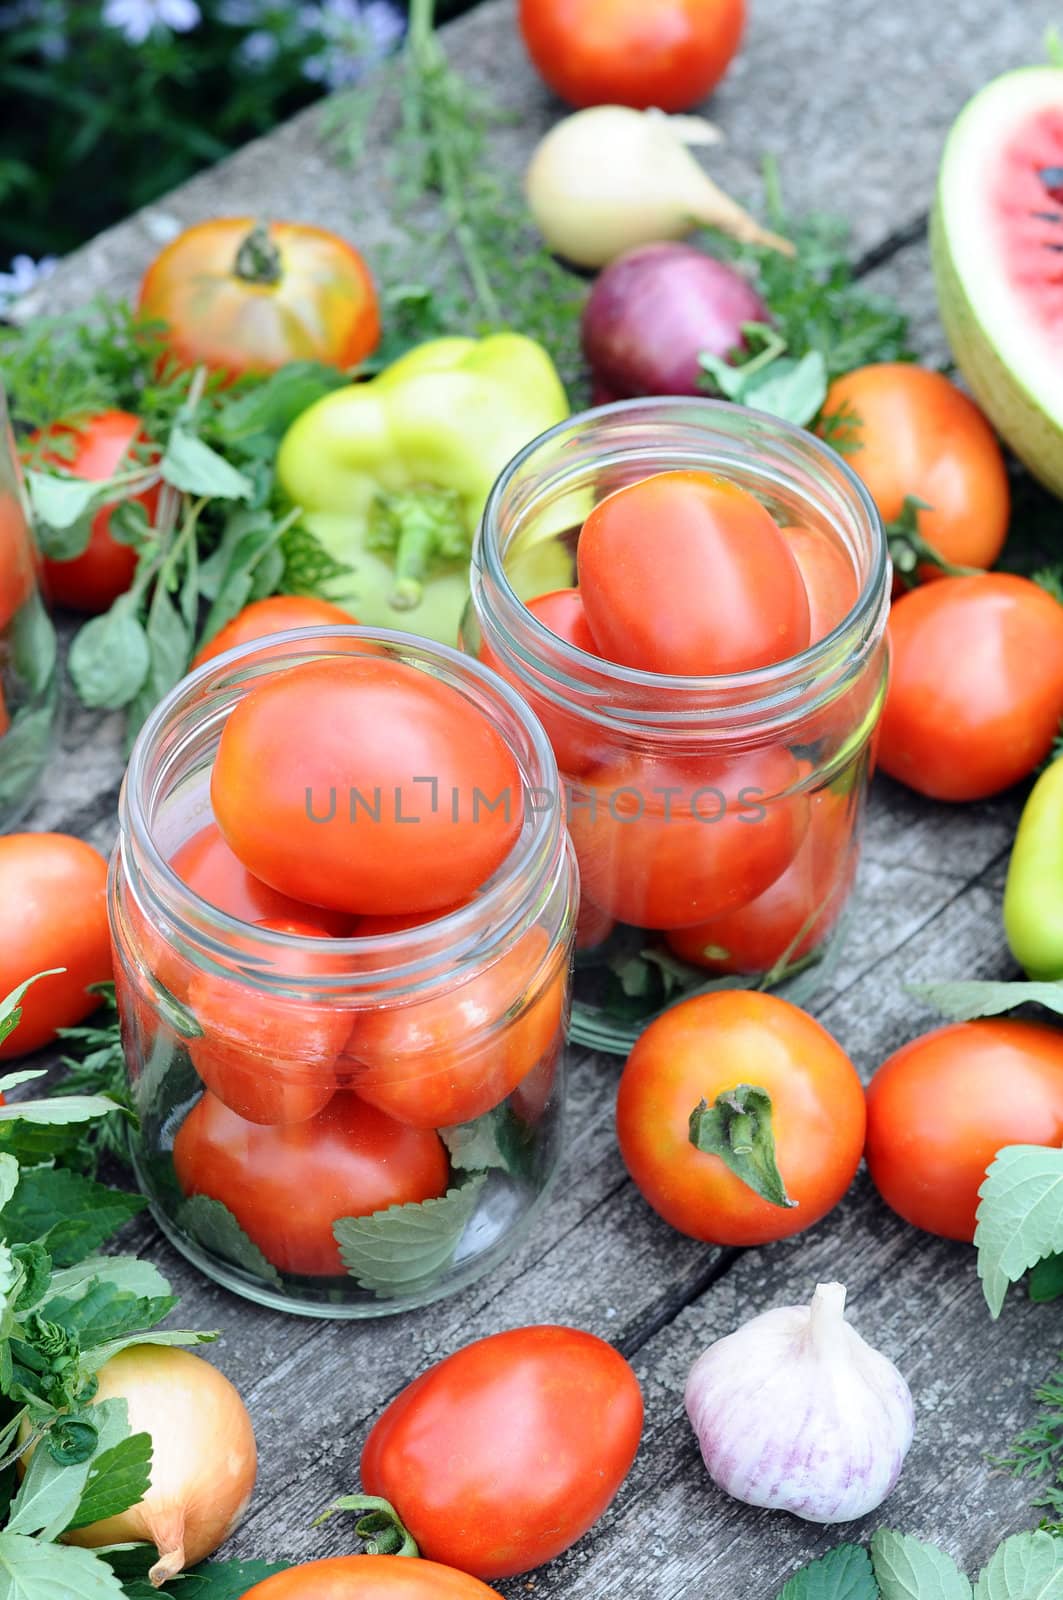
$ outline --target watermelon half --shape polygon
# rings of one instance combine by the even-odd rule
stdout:
[[[932,253],[942,319],[957,365],[978,401],[1017,456],[1052,490],[1063,497],[1063,68],[1048,66],[1014,70],[991,83],[968,103],[952,129],[943,158],[931,231]]]

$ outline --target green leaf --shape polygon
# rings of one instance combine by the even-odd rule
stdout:
[[[220,1202],[204,1195],[196,1195],[184,1201],[179,1209],[177,1223],[207,1249],[276,1287],[281,1287],[281,1278],[276,1269],[244,1232],[231,1212]]]
[[[447,1148],[453,1166],[464,1171],[479,1171],[496,1168],[518,1176],[527,1172],[529,1155],[534,1143],[534,1135],[509,1107],[502,1105],[471,1122],[440,1130],[440,1136]]]
[[[365,1217],[342,1218],[332,1225],[346,1269],[361,1286],[382,1296],[404,1293],[434,1278],[452,1259],[463,1234],[476,1209],[487,1174],[473,1174],[438,1199],[393,1206]]]
[[[231,516],[218,549],[201,567],[200,582],[202,590],[212,602],[203,626],[202,637],[204,641],[211,639],[250,599],[257,567],[282,538],[288,519],[277,520],[269,511],[248,511],[240,509]]]
[[[735,365],[709,353],[699,356],[699,363],[719,392],[737,402],[802,426],[811,423],[820,410],[827,394],[828,382],[824,357],[818,350],[809,351],[798,359],[782,353],[784,349],[782,342],[772,336],[773,341],[764,353],[743,364]]]
[[[872,1536],[871,1553],[874,1572],[883,1600],[972,1600],[972,1585],[949,1556],[936,1547],[890,1530],[880,1530]]]
[[[121,1109],[114,1101],[104,1096],[89,1096],[81,1095],[34,1101],[24,1101],[9,1105],[0,1106],[0,1122],[22,1121],[44,1125],[61,1125],[85,1122]]]
[[[141,1195],[113,1189],[67,1169],[42,1167],[23,1171],[13,1198],[4,1208],[0,1220],[6,1239],[19,1244],[42,1240],[57,1266],[71,1266],[91,1253],[146,1207],[147,1201]]]
[[[5,1207],[19,1185],[20,1170],[18,1162],[10,1154],[0,1154],[0,1211]]]
[[[123,1589],[110,1567],[90,1550],[45,1543],[33,1538],[5,1532],[0,1534],[0,1595],[5,1600],[125,1600]]]
[[[16,1028],[21,1018],[21,1003],[28,989],[41,978],[63,973],[66,969],[58,968],[36,973],[5,995],[0,1002],[0,1045],[4,1042]],[[4,1092],[45,1075],[43,1071],[30,1070],[8,1074],[0,1080],[0,1092]]]
[[[1014,1535],[1004,1540],[981,1573],[974,1590],[974,1600],[1063,1600],[1063,1539],[1039,1531]]]
[[[117,1515],[139,1503],[151,1485],[152,1441],[150,1434],[142,1432],[127,1437],[95,1456],[92,1461],[87,1482],[71,1519],[63,1527],[74,1529],[88,1526],[94,1522]]]
[[[238,471],[194,434],[176,425],[171,432],[159,469],[162,478],[176,488],[199,497],[228,500],[250,500],[254,487],[248,477]]]
[[[207,1562],[184,1574],[173,1590],[165,1589],[164,1594],[172,1593],[175,1600],[241,1600],[252,1587],[278,1572],[289,1570],[290,1564],[259,1561],[232,1561],[228,1562]],[[159,1592],[145,1581],[135,1581],[126,1585],[124,1592],[127,1600],[158,1600]]]
[[[67,560],[81,555],[87,547],[91,534],[92,510],[105,503],[101,483],[27,469],[25,478],[34,518],[37,539],[44,555],[57,560]]]
[[[340,370],[312,361],[291,362],[251,388],[224,401],[214,420],[213,426],[222,439],[237,443],[265,436],[263,443],[275,445],[298,415],[327,394],[350,383],[350,378]]]
[[[1000,1015],[1027,1004],[1035,1004],[1063,1015],[1063,983],[1031,981],[964,981],[906,985],[907,992],[920,999],[951,1021],[963,1021]]]
[[[978,1252],[978,1270],[992,1317],[999,1316],[1008,1288],[1043,1258],[1063,1250],[1063,1150],[1017,1144],[1001,1150],[991,1164],[981,1187],[974,1242]]]
[[[85,1293],[73,1298],[50,1296],[47,1305],[47,1317],[76,1335],[83,1350],[153,1326],[164,1318],[177,1304],[176,1296],[168,1295],[145,1297],[134,1295],[110,1282],[96,1281],[89,1284]]]
[[[91,709],[119,710],[133,700],[147,678],[151,663],[150,649],[147,636],[133,609],[134,603],[129,595],[122,595],[108,612],[87,622],[75,636],[68,658],[69,671],[80,698]]]
[[[21,1315],[39,1305],[51,1291],[53,1268],[51,1257],[41,1244],[15,1245],[12,1252],[22,1269],[24,1277],[15,1302],[15,1308]]]
[[[283,578],[280,587],[288,593],[328,597],[330,586],[350,576],[351,568],[331,555],[309,530],[299,523],[285,531],[280,546],[284,562]]]
[[[1048,1303],[1063,1296],[1063,1254],[1057,1253],[1041,1259],[1030,1271],[1028,1282],[1028,1293],[1030,1300],[1036,1303]]]
[[[141,1331],[116,1338],[96,1346],[90,1351],[83,1353],[81,1370],[90,1375],[99,1371],[107,1362],[127,1348],[143,1345],[164,1346],[193,1346],[214,1342],[218,1336],[217,1332],[205,1332],[167,1329]]]
[[[8,730],[0,741],[0,806],[11,807],[20,804],[32,792],[40,777],[51,750],[55,720],[56,698],[53,693],[43,705],[32,706],[28,703],[18,708]]]
[[[7,1094],[17,1086],[46,1077],[47,1073],[46,1069],[28,1069],[6,1074],[0,1077],[0,1094]],[[13,1030],[11,1023],[14,1013],[7,1010],[8,1003],[14,997],[10,994],[5,1001],[0,1004],[0,1044],[4,1041]],[[17,996],[26,991],[28,984],[19,987],[12,995]],[[53,969],[58,973],[66,969]],[[14,1025],[18,1026],[16,1016]],[[31,978],[30,983],[36,980]]]
[[[125,1441],[129,1431],[127,1402],[118,1398],[105,1401],[92,1408],[93,1435],[89,1448],[81,1458],[68,1464],[57,1461],[52,1452],[41,1444],[34,1451],[20,1489],[13,1502],[8,1528],[13,1533],[37,1535],[45,1539],[54,1539],[70,1525],[90,1479],[93,1465]]]
[[[690,1141],[698,1151],[716,1156],[755,1193],[773,1205],[789,1208],[797,1204],[789,1198],[776,1164],[771,1099],[764,1089],[754,1085],[739,1084],[732,1090],[721,1093],[711,1107],[703,1099],[690,1116]]]
[[[160,581],[155,587],[146,623],[150,662],[148,674],[130,705],[127,720],[127,744],[131,744],[133,738],[156,705],[187,673],[191,654],[192,633]]]
[[[779,1593],[777,1600],[881,1600],[868,1553],[860,1546],[845,1544],[837,1547],[821,1558],[805,1566],[790,1578]]]
[[[108,1284],[119,1290],[151,1301],[169,1295],[170,1285],[152,1262],[129,1256],[106,1256],[89,1258],[70,1268],[56,1272],[52,1278],[51,1292],[45,1305],[46,1312],[57,1299],[72,1302],[91,1293],[97,1284]]]
[[[57,644],[55,629],[38,591],[34,589],[13,620],[10,638],[12,666],[16,675],[34,696],[41,695],[56,674]]]

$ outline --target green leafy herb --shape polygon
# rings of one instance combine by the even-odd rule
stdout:
[[[1045,1257],[1036,1263],[1030,1272],[1028,1280],[1028,1293],[1030,1300],[1036,1303],[1048,1303],[1063,1296],[1063,1254],[1057,1253]]]
[[[0,1591],[15,1600],[124,1600],[124,1590],[111,1569],[90,1550],[52,1544],[23,1535],[1,1532],[0,1537]]]
[[[708,353],[701,354],[699,361],[715,391],[736,402],[803,426],[812,423],[820,411],[826,397],[828,384],[824,358],[819,350],[811,350],[798,359],[786,354],[785,341],[770,328],[750,324],[744,331],[751,342],[754,336],[761,347],[746,360],[734,365]]]
[[[383,1297],[406,1293],[432,1278],[451,1261],[462,1236],[475,1211],[487,1174],[473,1173],[439,1199],[394,1206],[365,1217],[339,1219],[332,1226],[345,1267],[361,1286]]]
[[[974,1589],[974,1600],[1063,1600],[1063,1541],[1046,1532],[1039,1531],[1013,1535],[1001,1543],[980,1575]]]
[[[220,1202],[203,1195],[195,1195],[181,1205],[178,1221],[204,1247],[255,1276],[280,1287],[281,1280],[275,1268],[248,1237],[230,1211]]]
[[[64,969],[49,969],[26,980],[0,1000],[0,1044],[2,1044],[18,1026],[22,1016],[22,1008],[21,1003],[28,989],[40,978],[60,974]],[[1,1085],[3,1089],[15,1087],[20,1082],[24,1082],[40,1075],[32,1070],[25,1074],[13,1074],[6,1077]]]
[[[971,980],[906,985],[907,992],[922,1000],[951,1021],[963,1021],[1005,1014],[1027,1004],[1037,1005],[1063,1015],[1063,983],[1038,981],[991,981]]]
[[[1018,1281],[1042,1259],[1063,1250],[1063,1150],[1017,1144],[1001,1150],[991,1164],[981,1188],[974,1242],[978,1251],[978,1269],[987,1303],[994,1318],[1000,1314],[1009,1285]]]
[[[836,1547],[825,1556],[807,1565],[790,1578],[779,1593],[777,1600],[880,1600],[868,1553],[859,1546],[850,1544]]]
[[[874,1574],[883,1600],[972,1600],[972,1585],[948,1555],[935,1547],[908,1536],[887,1530],[879,1530],[871,1540],[871,1552]]]
[[[1008,1453],[991,1459],[993,1465],[1010,1473],[1016,1478],[1028,1480],[1037,1489],[1033,1505],[1044,1510],[1055,1523],[1063,1522],[1063,1364],[1060,1364],[1034,1391],[1033,1397],[1039,1408],[1037,1419],[1017,1435]]]
[[[77,1173],[57,1167],[37,1167],[24,1171],[13,1195],[2,1211],[5,1238],[10,1243],[42,1242],[57,1266],[71,1266],[92,1252],[147,1206],[142,1196],[107,1187]]]
[[[172,1591],[175,1600],[240,1600],[252,1587],[278,1572],[288,1570],[289,1563],[254,1561],[232,1561],[223,1563],[207,1562],[184,1574]],[[134,1581],[124,1585],[123,1592],[127,1600],[157,1600],[160,1592],[145,1581]]]
[[[472,1122],[441,1130],[441,1136],[448,1150],[453,1166],[461,1170],[474,1172],[497,1168],[518,1176],[527,1172],[534,1141],[533,1132],[508,1106],[502,1105]]]

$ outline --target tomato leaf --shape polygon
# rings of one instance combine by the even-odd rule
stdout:
[[[262,1278],[279,1288],[282,1282],[276,1269],[246,1234],[230,1211],[220,1202],[204,1195],[196,1195],[186,1200],[180,1207],[177,1220],[202,1246],[258,1278]]]
[[[255,490],[251,480],[195,435],[178,424],[171,431],[164,456],[159,464],[159,470],[163,479],[175,488],[193,495],[228,500],[250,500]]]
[[[803,1567],[789,1579],[777,1596],[777,1600],[881,1600],[868,1554],[861,1546],[846,1544],[837,1547],[821,1558]]]
[[[408,1292],[431,1280],[453,1259],[460,1241],[476,1209],[487,1175],[483,1172],[471,1174],[440,1198],[386,1208],[369,1216],[338,1219],[332,1226],[346,1269],[360,1285],[382,1297]]]
[[[106,614],[94,618],[82,627],[73,640],[68,659],[69,670],[80,698],[89,708],[111,710],[120,709],[134,699],[147,678],[151,663],[150,647],[144,628],[134,612],[132,597],[123,594]]]
[[[790,1208],[798,1204],[788,1196],[776,1163],[771,1100],[767,1092],[758,1086],[739,1083],[734,1089],[720,1093],[711,1107],[704,1099],[691,1113],[689,1136],[691,1144],[699,1151],[716,1156],[757,1195],[776,1206]]]
[[[981,1573],[974,1590],[974,1600],[1063,1600],[1063,1540],[1046,1532],[1039,1531],[1018,1534],[1004,1540]]]
[[[0,1591],[7,1600],[124,1600],[124,1593],[118,1579],[106,1563],[89,1550],[43,1542],[34,1538],[5,1531],[0,1534]]]
[[[1018,1144],[1001,1150],[989,1167],[981,1187],[974,1242],[978,1252],[978,1269],[989,1310],[995,1319],[1001,1311],[1008,1288],[1044,1258],[1063,1250],[1063,1150]]]
[[[936,1547],[890,1530],[880,1530],[872,1536],[871,1553],[874,1572],[883,1600],[972,1600],[972,1585],[949,1556]]]
[[[1038,981],[980,981],[979,980],[905,985],[907,992],[924,1001],[952,1021],[963,1021],[1000,1015],[1027,1004],[1035,1004],[1063,1015],[1063,983]]]
[[[70,1266],[92,1252],[147,1206],[143,1196],[107,1187],[77,1173],[61,1168],[37,1167],[23,1172],[14,1195],[0,1213],[0,1225],[9,1243],[42,1242],[58,1267]]]

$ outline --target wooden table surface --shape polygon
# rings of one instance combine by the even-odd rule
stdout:
[[[556,1192],[531,1241],[484,1282],[423,1312],[363,1324],[310,1322],[260,1310],[209,1284],[142,1221],[124,1241],[157,1261],[182,1296],[181,1323],[225,1330],[212,1356],[239,1386],[256,1423],[262,1467],[251,1511],[225,1553],[303,1560],[351,1549],[351,1528],[341,1517],[315,1531],[311,1520],[336,1495],[355,1487],[360,1444],[381,1406],[426,1365],[476,1337],[535,1320],[574,1323],[612,1340],[635,1365],[648,1402],[644,1442],[631,1477],[597,1530],[549,1568],[499,1586],[506,1594],[625,1600],[775,1595],[790,1572],[843,1537],[863,1538],[882,1524],[942,1543],[973,1573],[1005,1533],[1031,1525],[1028,1489],[986,1464],[1032,1414],[1030,1388],[1048,1372],[1062,1342],[1058,1314],[1013,1292],[998,1323],[989,1321],[970,1251],[911,1231],[879,1203],[864,1172],[838,1211],[799,1239],[761,1251],[716,1251],[679,1237],[651,1213],[624,1174],[610,1120],[618,1063],[571,1051],[567,1151]],[[756,0],[745,49],[710,110],[729,138],[712,171],[740,196],[756,201],[760,155],[777,154],[790,206],[848,214],[868,280],[904,301],[926,357],[943,358],[924,229],[944,134],[966,97],[1000,70],[1040,59],[1045,28],[1058,16],[1054,0],[1020,0],[991,8],[976,0]],[[902,1368],[916,1397],[917,1437],[899,1486],[879,1514],[843,1530],[825,1530],[727,1501],[706,1480],[681,1404],[686,1371],[703,1347],[758,1311],[807,1299],[818,1280],[845,1282],[853,1324]],[[850,937],[816,1012],[868,1076],[885,1056],[934,1020],[904,988],[915,979],[1011,976],[1000,924],[1000,896],[1019,797],[957,809],[933,805],[876,779]],[[381,210],[373,160],[355,177],[329,157],[313,110],[89,245],[62,265],[39,302],[49,309],[72,305],[98,289],[127,294],[173,223],[244,210],[331,225],[373,250],[422,218],[391,219]],[[490,85],[517,117],[499,133],[493,159],[512,181],[556,108],[532,74],[514,34],[512,0],[494,0],[446,32],[462,68]],[[69,708],[63,743],[29,826],[78,832],[106,848],[112,843],[121,766],[118,723]]]

